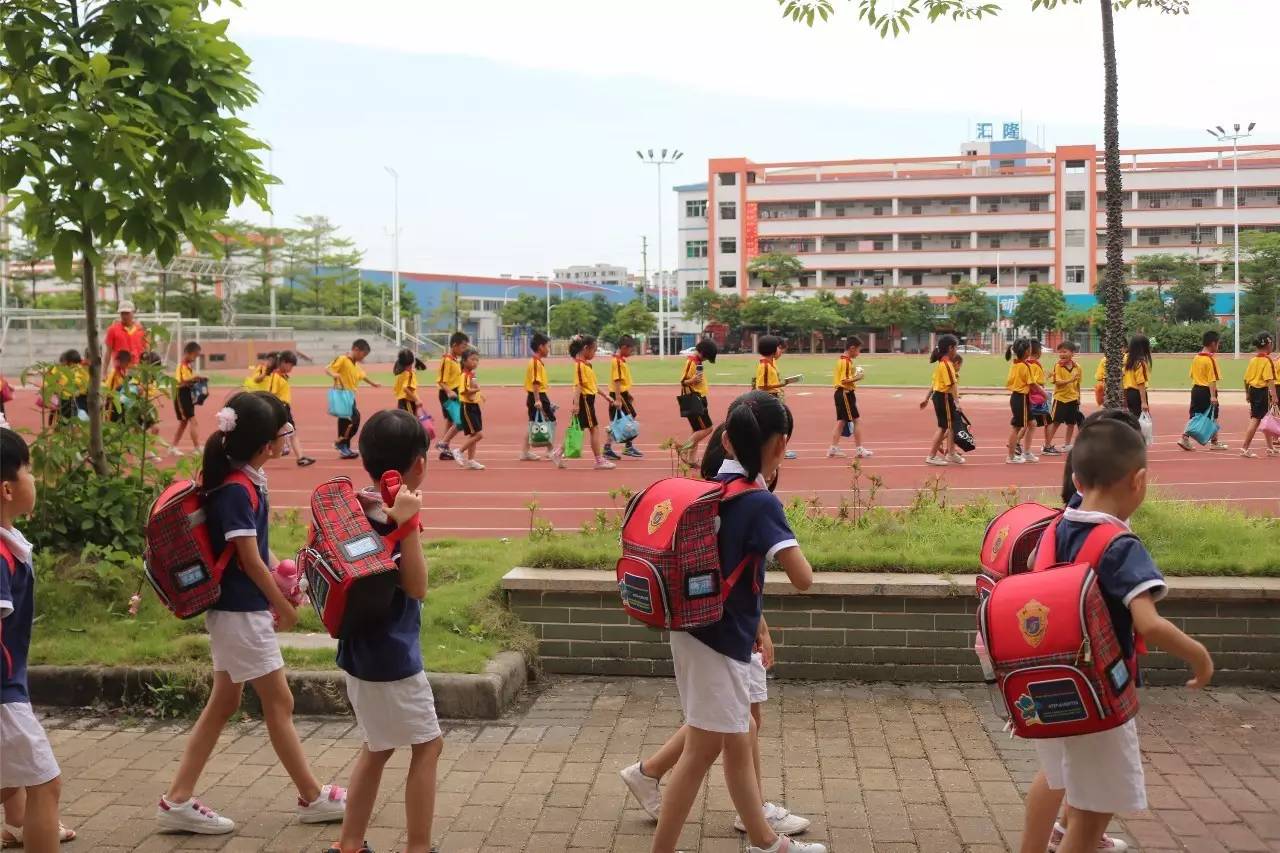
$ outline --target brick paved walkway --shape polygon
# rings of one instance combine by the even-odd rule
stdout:
[[[1021,794],[1034,772],[1034,753],[997,732],[982,689],[773,683],[763,735],[767,795],[814,819],[810,837],[826,841],[835,852],[995,853],[1015,845],[1022,817]],[[660,679],[554,679],[508,718],[493,724],[448,725],[437,809],[437,837],[442,853],[581,850],[648,851],[652,826],[626,795],[616,772],[663,741],[681,722],[672,681]],[[68,851],[319,851],[334,837],[332,828],[301,826],[291,819],[295,793],[274,758],[260,722],[243,723],[228,731],[202,782],[204,799],[240,823],[238,835],[210,838],[154,835],[151,820],[155,799],[166,783],[184,742],[181,725],[130,726],[116,721],[51,715],[46,721],[65,774],[65,818],[82,836]],[[1144,691],[1142,722],[1151,811],[1128,817],[1118,829],[1144,851],[1280,851],[1280,694],[1235,689],[1196,695],[1170,688]],[[741,849],[729,800],[718,769],[695,806],[681,843],[687,851],[732,851]],[[358,746],[350,719],[299,720],[306,749],[320,778],[344,781]],[[397,849],[401,840],[404,755],[393,760],[368,840],[379,853]]]

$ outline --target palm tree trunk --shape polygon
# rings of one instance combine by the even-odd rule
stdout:
[[[1119,149],[1118,106],[1118,82],[1114,30],[1112,0],[1100,0],[1102,19],[1103,51],[1105,78],[1104,123],[1105,200],[1106,204],[1106,265],[1100,293],[1106,310],[1102,339],[1107,365],[1105,380],[1105,405],[1109,408],[1121,408],[1123,404],[1121,384],[1123,368],[1121,357],[1124,339],[1124,306],[1125,296],[1123,250],[1123,222],[1122,217],[1123,191]],[[1091,258],[1089,264],[1097,263]]]
[[[86,334],[86,358],[89,369],[89,386],[87,390],[87,403],[89,419],[89,461],[98,474],[104,476],[108,473],[103,441],[101,386],[102,374],[102,360],[99,346],[98,333],[97,298],[94,263],[85,251],[82,255],[82,289],[85,306]],[[87,228],[84,232],[86,243],[91,239]]]

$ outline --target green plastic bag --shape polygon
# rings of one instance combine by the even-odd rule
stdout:
[[[581,458],[583,447],[583,431],[576,416],[571,421],[564,434],[564,440],[563,457],[571,459]]]

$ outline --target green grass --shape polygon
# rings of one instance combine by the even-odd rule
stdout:
[[[140,577],[136,561],[126,567],[84,560],[78,556],[40,557],[43,581],[38,592],[37,618],[31,655],[32,664],[98,664],[203,665],[208,663],[208,644],[201,616],[184,622],[167,613],[149,589],[143,589],[143,603],[136,618],[127,618],[128,597],[136,590]],[[431,585],[423,608],[422,649],[428,671],[478,673],[495,653],[504,649],[532,649],[533,641],[527,630],[503,607],[498,592],[500,576],[522,561],[525,544],[475,540],[435,540],[426,545]],[[294,553],[306,534],[304,526],[291,516],[279,519],[272,527],[272,548],[278,554]],[[335,664],[332,650],[283,649],[287,665],[303,669],[333,669]],[[304,604],[297,632],[324,632],[314,611]]]
[[[801,502],[789,506],[788,515],[806,556],[816,571],[844,571],[964,574],[975,573],[981,541],[988,523],[1004,506],[983,501],[945,508],[924,492],[913,509],[901,510],[874,508],[854,520],[820,512]],[[1173,576],[1280,576],[1280,521],[1247,515],[1227,507],[1150,501],[1136,515],[1133,524],[1164,573]],[[616,532],[600,531],[585,535],[560,536],[532,544],[527,555],[531,567],[611,569],[620,552]]]
[[[865,385],[925,388],[930,379],[930,366],[926,356],[867,355],[857,361],[866,371]],[[961,387],[1004,387],[1008,366],[1002,356],[966,355],[961,374]],[[782,375],[803,374],[805,385],[829,385],[837,355],[790,354],[783,357],[779,365]],[[634,381],[639,384],[677,384],[683,367],[684,357],[672,356],[662,363],[656,356],[634,357],[630,362]],[[750,385],[758,359],[752,355],[722,356],[707,368],[709,381],[714,385]],[[1152,388],[1159,390],[1179,390],[1189,388],[1190,355],[1157,355],[1154,362]],[[501,360],[481,364],[476,377],[482,385],[515,385],[523,382],[524,362]],[[1221,388],[1233,390],[1241,388],[1247,359],[1235,360],[1227,356],[1218,359],[1222,375]],[[568,385],[572,378],[572,364],[566,357],[548,361],[548,377],[552,385]],[[291,378],[294,386],[327,387],[331,382],[323,373],[302,370]],[[239,385],[244,377],[244,371],[211,372],[211,378],[216,385]],[[1099,357],[1086,355],[1079,359],[1083,369],[1086,388],[1091,387]],[[369,374],[374,381],[389,385],[393,378],[389,368],[383,369],[381,365],[369,365]],[[597,376],[607,376],[608,358],[600,357],[596,361]],[[435,363],[433,359],[427,372],[420,375],[423,384],[431,384]],[[1047,352],[1043,361],[1047,368],[1056,357]]]

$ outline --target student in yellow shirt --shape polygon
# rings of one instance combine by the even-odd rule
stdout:
[[[554,424],[555,420],[555,412],[547,393],[549,387],[546,368],[544,362],[549,353],[549,340],[547,336],[535,331],[530,340],[531,356],[527,364],[524,381],[526,396],[527,417],[529,424],[539,420]],[[529,442],[529,432],[526,428],[519,461],[544,461],[546,457],[533,452]]]
[[[828,458],[842,457],[846,455],[839,447],[840,440],[849,430],[854,440],[856,458],[866,458],[873,455],[871,451],[863,447],[859,413],[856,395],[856,384],[862,377],[862,368],[854,366],[854,361],[860,354],[863,343],[857,335],[846,338],[844,353],[836,360],[833,381],[836,421],[832,436],[832,442],[827,453]]]
[[[50,410],[49,425],[55,426],[58,420],[72,421],[78,419],[80,410],[87,411],[88,369],[83,363],[80,353],[73,348],[61,353],[58,364],[50,372],[49,376],[58,399],[57,407]]]
[[[469,336],[462,332],[455,332],[450,336],[449,351],[442,356],[436,382],[439,401],[446,426],[445,431],[436,445],[441,460],[451,460],[453,456],[449,446],[452,439],[461,429],[461,424],[450,417],[446,404],[449,399],[458,399],[462,384],[462,370],[459,358],[469,345]]]
[[[1193,358],[1190,368],[1190,376],[1192,383],[1189,411],[1189,417],[1194,418],[1197,414],[1207,413],[1216,423],[1219,419],[1218,386],[1221,376],[1216,360],[1216,355],[1220,348],[1220,333],[1209,329],[1202,335],[1202,350]],[[1215,431],[1208,446],[1212,450],[1226,450],[1229,446],[1219,440],[1219,429]],[[1195,450],[1191,437],[1185,432],[1177,443],[1183,449],[1189,451]]]
[[[417,417],[422,406],[418,394],[418,385],[417,370],[425,370],[426,365],[409,349],[401,349],[397,355],[397,359],[393,367],[394,382],[393,387],[397,408],[404,410]]]
[[[1102,355],[1095,371],[1095,403],[1099,406],[1103,405],[1105,398],[1105,386],[1107,363],[1106,355]]]
[[[127,381],[127,375],[132,362],[132,353],[127,350],[119,350],[114,357],[112,369],[106,381],[107,392],[105,408],[108,419],[113,422],[119,422],[123,416],[123,407],[120,396]]]
[[[249,375],[244,381],[242,386],[245,391],[269,391],[270,377],[274,372],[278,363],[278,353],[274,352],[260,353],[257,365],[250,369]]]
[[[1123,385],[1126,407],[1134,417],[1140,417],[1144,412],[1149,413],[1148,385],[1152,366],[1151,346],[1148,337],[1141,335],[1136,335],[1131,338],[1125,358],[1123,377]]]
[[[616,352],[611,361],[609,390],[610,394],[609,413],[611,423],[621,412],[635,418],[637,414],[630,390],[632,386],[631,372],[627,359],[632,355],[635,345],[635,339],[627,334],[619,339]],[[605,458],[615,462],[622,458],[612,450],[610,432],[606,427],[603,454]],[[622,454],[634,458],[643,458],[643,453],[634,447],[633,440],[627,440]]]
[[[1030,339],[1031,350],[1027,360],[1028,367],[1030,368],[1033,386],[1032,394],[1047,396],[1045,384],[1046,380],[1046,373],[1041,362],[1043,351],[1042,342],[1037,338]],[[1033,425],[1037,427],[1046,427],[1052,418],[1047,401],[1039,406],[1031,406],[1030,413]],[[1034,429],[1028,432],[1028,439],[1034,436]]]
[[[682,414],[686,417],[692,431],[691,436],[678,450],[680,460],[691,467],[697,464],[696,454],[699,444],[711,434],[713,427],[709,412],[708,396],[709,390],[705,372],[705,364],[710,363],[714,364],[718,355],[718,347],[713,340],[705,339],[695,345],[695,352],[688,357],[684,366],[680,383],[680,397],[696,397],[691,406],[684,408],[688,401],[682,400]]]
[[[1250,410],[1250,420],[1243,440],[1241,456],[1255,459],[1258,455],[1249,448],[1261,421],[1272,407],[1277,406],[1276,367],[1270,356],[1274,350],[1274,339],[1269,333],[1261,332],[1254,338],[1256,353],[1246,367],[1244,379]],[[1267,455],[1276,455],[1280,452],[1274,447],[1271,439],[1267,437]]]
[[[753,385],[754,390],[763,390],[783,400],[785,386],[792,384],[793,379],[783,379],[778,371],[777,361],[785,352],[785,346],[780,337],[770,335],[760,337],[757,343],[757,351],[760,356]],[[784,458],[789,460],[797,458],[796,451],[789,449],[785,451]]]
[[[1053,365],[1050,377],[1054,393],[1050,413],[1050,422],[1046,428],[1045,446],[1042,452],[1046,455],[1058,455],[1071,449],[1073,433],[1083,420],[1080,410],[1080,404],[1083,370],[1075,360],[1078,347],[1073,341],[1064,340],[1057,347],[1058,361]],[[1058,429],[1062,425],[1066,426],[1064,445],[1060,450],[1053,442]]]
[[[929,455],[925,461],[929,465],[945,466],[951,463],[963,464],[964,458],[955,450],[953,430],[958,417],[957,399],[958,395],[958,379],[953,360],[956,356],[959,344],[958,338],[950,333],[938,337],[935,347],[930,356],[930,361],[933,365],[930,394],[919,406],[924,409],[932,399],[936,418],[937,430],[931,444]]]
[[[1006,380],[1006,389],[1010,392],[1011,430],[1007,443],[1007,464],[1020,464],[1039,461],[1030,448],[1030,434],[1033,424],[1030,415],[1029,393],[1034,385],[1032,370],[1028,362],[1031,351],[1031,342],[1025,338],[1017,340],[1006,349],[1005,360],[1012,360]],[[1017,451],[1020,444],[1023,448],[1022,452]]]
[[[594,468],[598,470],[613,470],[617,465],[602,456],[600,429],[595,407],[598,390],[597,378],[591,363],[597,348],[596,337],[589,335],[576,335],[569,344],[569,354],[575,359],[574,372],[573,401],[570,413],[577,418],[582,429],[588,434],[595,461]],[[562,443],[551,455],[558,468],[566,467]]]
[[[483,422],[481,406],[483,399],[475,375],[479,360],[479,351],[468,347],[462,354],[460,359],[462,378],[458,391],[461,404],[462,429],[466,437],[459,447],[452,451],[452,456],[459,466],[467,470],[484,470],[484,466],[475,459],[477,445],[483,438]]]
[[[203,348],[198,342],[190,341],[184,347],[182,356],[175,370],[176,393],[174,399],[174,411],[178,424],[169,452],[172,456],[180,456],[184,455],[180,447],[181,440],[184,434],[189,432],[194,453],[201,453],[201,448],[196,417],[196,406],[194,388],[196,382],[205,378],[196,374],[195,366]]]
[[[365,339],[356,339],[348,354],[341,355],[334,359],[326,369],[326,374],[333,379],[333,387],[354,392],[362,381],[372,387],[380,387],[378,383],[370,380],[365,372],[359,365],[369,355],[371,348]],[[338,418],[338,435],[335,447],[342,459],[353,459],[359,456],[357,451],[352,450],[351,443],[357,435],[360,424],[360,412],[353,402],[351,418]]]
[[[284,407],[288,424],[294,429],[285,440],[285,445],[282,455],[297,454],[296,463],[298,467],[306,467],[316,463],[315,459],[305,455],[291,408],[291,395],[290,374],[297,365],[297,354],[291,350],[285,350],[277,353],[276,366],[270,378],[268,391],[280,401]]]

